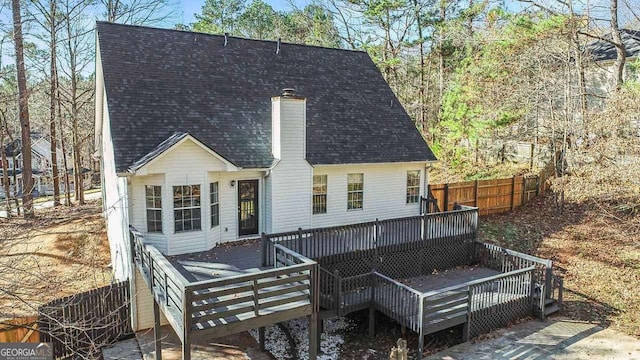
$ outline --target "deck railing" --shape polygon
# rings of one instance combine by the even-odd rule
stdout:
[[[390,246],[424,242],[435,242],[466,234],[475,239],[477,231],[478,209],[464,206],[462,210],[383,220],[332,227],[320,228],[273,234],[262,234],[262,261],[263,267],[273,265],[273,245],[279,244],[307,257],[316,260],[332,256],[340,256],[340,261],[361,257],[365,254],[375,255],[379,248]]]
[[[183,329],[183,308],[185,289],[188,282],[158,250],[153,246],[144,243],[144,236],[133,227],[129,227],[132,235],[132,253],[134,256],[134,260],[141,272],[143,279],[152,290],[153,295],[158,303],[163,309],[165,316],[178,335],[181,336]]]
[[[503,248],[499,246],[480,242],[476,242],[477,250],[477,257],[481,266],[505,273],[515,270],[532,266],[535,268],[534,273],[534,281],[540,288],[541,294],[545,294],[544,298],[552,298],[554,289],[552,267],[553,264],[551,260],[541,258],[515,251]],[[544,290],[541,289],[544,284]]]
[[[273,258],[277,260],[274,269],[239,275],[193,282],[187,281],[154,246],[144,243],[144,236],[131,226],[133,252],[135,261],[155,299],[178,336],[183,343],[189,343],[193,334],[213,337],[222,336],[287,320],[317,313],[319,309],[318,272],[317,263],[280,245],[273,246]]]
[[[420,305],[423,298],[423,294],[397,281],[377,272],[374,272],[373,280],[374,284],[373,291],[373,298],[377,309],[402,325],[416,332],[420,329],[420,318],[419,311],[423,310]]]

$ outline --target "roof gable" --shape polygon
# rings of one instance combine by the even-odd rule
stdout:
[[[587,45],[588,50],[592,56],[594,61],[598,62],[615,60],[617,57],[616,47],[610,42],[612,38],[611,34],[606,34],[604,38],[610,41],[598,40],[592,42]],[[640,53],[640,30],[622,29],[620,31],[623,44],[624,44],[626,56],[628,58],[636,58]]]
[[[190,147],[185,152],[184,156],[179,155],[178,158],[183,157],[177,161],[188,161],[188,158],[197,157],[202,160],[201,163],[204,169],[211,171],[217,170],[232,171],[236,171],[237,167],[212,150],[197,139],[187,133],[178,133],[173,134],[154,149],[150,153],[146,154],[132,165],[129,170],[136,173],[144,175],[156,172],[154,169],[157,162],[159,162],[177,149],[183,147],[185,143],[194,144],[196,148]],[[197,151],[205,152],[207,155],[197,156]],[[209,163],[209,167],[204,165]]]
[[[295,88],[299,94],[307,98],[306,159],[312,164],[379,163],[436,160],[432,153],[373,62],[365,52],[333,49],[283,43],[276,54],[276,42],[251,40],[230,37],[226,45],[222,36],[98,22],[97,28],[117,171],[124,171],[176,132],[189,133],[213,151],[240,168],[263,168],[271,166],[271,98],[285,88]]]

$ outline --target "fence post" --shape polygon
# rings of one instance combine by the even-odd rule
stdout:
[[[515,191],[516,177],[515,174],[512,178],[511,191],[511,205],[510,210],[513,211],[515,206]]]
[[[522,194],[522,205],[524,206],[527,202],[526,194],[527,190],[527,177],[523,175],[523,179]]]
[[[479,184],[477,178],[475,181],[474,198],[474,207],[478,207],[478,194]]]
[[[444,210],[442,211],[448,211],[449,193],[449,185],[447,182],[444,187]]]

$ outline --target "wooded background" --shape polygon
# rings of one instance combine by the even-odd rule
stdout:
[[[602,2],[546,0],[521,0],[506,3],[474,0],[313,0],[278,11],[262,0],[205,0],[193,23],[179,23],[180,3],[172,0],[16,0],[0,2],[0,143],[5,144],[20,137],[27,148],[30,132],[38,132],[50,140],[55,165],[61,157],[59,169],[52,169],[56,204],[60,202],[59,183],[75,182],[76,202],[83,203],[81,168],[99,171],[94,142],[94,98],[95,20],[102,20],[239,36],[367,51],[441,161],[432,175],[434,181],[451,182],[535,173],[537,165],[551,161],[557,164],[552,187],[561,200],[566,196],[610,201],[614,197],[637,205],[640,192],[638,162],[640,131],[636,58],[626,56],[625,41],[640,36],[624,28],[638,28],[640,8],[637,0],[607,0]],[[595,41],[610,47],[611,56],[607,61],[596,63],[591,50]],[[537,151],[524,159],[517,148],[510,154],[508,144],[532,145]],[[31,216],[30,191],[24,192],[25,215]],[[27,165],[22,171],[27,190],[33,188]],[[70,204],[70,196],[61,201]]]

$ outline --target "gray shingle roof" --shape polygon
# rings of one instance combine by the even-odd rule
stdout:
[[[224,47],[224,36],[97,22],[97,28],[117,171],[125,171],[157,148],[175,133],[188,133],[235,165],[244,168],[264,168],[272,165],[271,144],[271,97],[279,94],[283,88],[295,88],[298,94],[307,97],[307,160],[312,164],[378,163],[436,160],[434,156],[373,62],[365,52],[333,49],[283,43],[277,55],[275,42],[244,39],[231,37]]]
[[[616,59],[617,55],[615,46],[609,42],[602,40],[597,40],[588,44],[587,48],[595,61],[607,61]],[[640,30],[620,29],[621,37],[625,48],[626,58],[637,57],[640,53]],[[604,38],[611,40],[611,34],[607,34]]]

